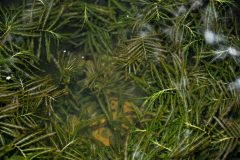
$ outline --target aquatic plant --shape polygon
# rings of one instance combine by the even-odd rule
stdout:
[[[35,0],[12,1],[2,0],[0,4],[0,159],[97,159],[101,160],[114,159],[140,159],[144,160],[167,159],[229,159],[239,157],[240,153],[239,96],[239,58],[240,54],[239,33],[239,6],[237,0],[179,0],[175,1],[141,0]]]

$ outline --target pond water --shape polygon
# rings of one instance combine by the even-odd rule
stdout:
[[[239,66],[240,54],[239,31],[239,11],[240,7],[237,0],[180,0],[174,1],[144,0],[0,0],[0,159],[46,159],[121,160],[194,159],[192,160],[228,159],[239,157],[240,118],[239,105]]]

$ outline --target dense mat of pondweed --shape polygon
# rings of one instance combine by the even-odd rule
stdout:
[[[110,159],[129,160],[184,159],[228,159],[239,157],[240,120],[239,103],[240,84],[239,73],[240,54],[239,31],[240,22],[238,13],[239,5],[237,0],[128,0],[34,0],[8,1],[0,1],[0,159],[98,159],[105,160]]]

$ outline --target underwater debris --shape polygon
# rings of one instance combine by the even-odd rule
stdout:
[[[10,80],[12,77],[11,76],[7,76],[6,79],[6,80]]]
[[[221,48],[215,51],[214,50],[216,57],[213,59],[218,60],[222,60],[226,58],[227,54],[227,50],[222,47]]]
[[[187,8],[185,6],[181,5],[178,9],[177,15],[178,14],[179,15],[183,14],[187,12]]]
[[[140,151],[135,151],[132,156],[132,160],[142,160],[144,157],[144,153]]]
[[[140,29],[138,33],[138,36],[143,37],[149,36],[150,35],[154,33],[154,27],[150,24],[146,23],[148,24],[144,24],[141,28],[140,26]]]
[[[218,60],[222,60],[226,58],[227,55],[231,56],[232,58],[236,58],[240,56],[240,51],[236,49],[237,48],[231,46],[227,48],[223,46],[221,47],[220,48],[220,49],[215,51],[216,57],[214,59]]]
[[[240,91],[240,78],[239,78],[234,81],[228,84],[228,90],[233,91]]]
[[[203,4],[203,0],[195,0],[190,2],[192,2],[190,9],[193,10],[193,11],[198,9],[202,7],[204,3]]]
[[[161,27],[160,29],[160,33],[161,32],[170,38],[171,41],[175,43],[173,44],[181,44],[183,40],[184,33],[181,29],[175,30],[177,29],[173,26],[169,26],[165,27]]]
[[[140,37],[144,37],[149,36],[152,32],[153,34],[154,28],[149,24],[144,24],[141,28],[138,34]]]
[[[239,52],[236,48],[232,47],[230,47],[227,49],[227,53],[228,51],[229,55],[234,56],[240,56],[240,50]]]
[[[177,17],[182,15],[186,13],[187,12],[187,8],[183,5],[180,6],[176,9],[178,10],[174,12],[175,16]]]
[[[208,29],[204,31],[204,35],[205,41],[207,44],[215,44],[221,42],[219,41],[223,41],[223,39],[221,35],[216,34],[212,31]]]

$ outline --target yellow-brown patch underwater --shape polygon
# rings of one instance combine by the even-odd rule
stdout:
[[[129,101],[124,101],[121,105],[117,98],[113,98],[111,99],[110,100],[110,107],[112,120],[113,122],[117,122],[117,126],[116,124],[114,128],[113,126],[112,128],[109,121],[105,116],[99,120],[93,123],[93,125],[91,127],[91,134],[94,139],[100,142],[106,146],[111,146],[115,137],[116,137],[115,132],[116,128],[115,127],[118,127],[117,131],[118,130],[122,130],[120,131],[126,132],[128,131],[131,125],[133,125],[134,122],[136,118],[136,116],[134,113],[134,105],[133,103]]]

